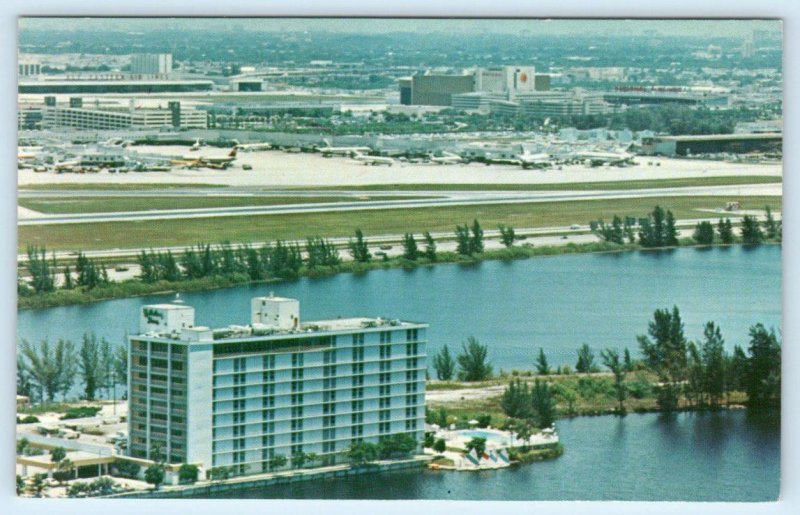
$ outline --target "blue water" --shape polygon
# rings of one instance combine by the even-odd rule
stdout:
[[[654,309],[679,306],[689,339],[700,339],[704,323],[713,319],[721,328],[729,351],[735,343],[747,347],[749,326],[759,322],[779,329],[781,320],[781,247],[765,246],[749,250],[739,247],[704,250],[682,249],[671,251],[572,255],[505,262],[489,261],[471,265],[446,265],[408,270],[378,270],[363,274],[342,274],[329,277],[182,294],[186,302],[196,308],[196,323],[215,327],[249,322],[249,298],[273,291],[278,295],[301,299],[301,320],[356,316],[378,316],[428,322],[429,355],[447,343],[453,352],[470,335],[489,345],[489,358],[495,370],[532,369],[539,346],[543,348],[551,365],[576,364],[576,349],[585,342],[595,349],[628,347],[637,353],[636,335],[645,333]],[[96,304],[21,311],[18,316],[18,337],[30,340],[66,338],[79,341],[83,332],[92,331],[115,342],[122,342],[126,332],[136,332],[141,305],[172,300],[172,294],[101,302]]]
[[[558,421],[556,425],[566,452],[558,459],[497,470],[476,472],[457,472],[417,470],[314,481],[224,493],[219,495],[239,498],[352,499],[450,499],[473,500],[622,500],[659,501],[775,501],[779,495],[780,459],[779,428],[774,419],[767,422],[753,422],[740,412],[694,414],[684,413],[667,420],[655,414],[632,414],[622,418],[612,416],[586,417]]]
[[[689,339],[700,338],[704,322],[713,320],[721,327],[729,351],[736,344],[746,347],[749,326],[759,322],[779,329],[781,320],[781,247],[766,246],[748,250],[741,248],[573,255],[506,262],[485,262],[469,266],[447,265],[411,270],[385,270],[214,291],[182,294],[186,302],[197,309],[197,324],[216,326],[248,322],[249,298],[269,292],[301,299],[301,318],[308,320],[341,316],[378,316],[428,322],[429,355],[447,343],[453,350],[471,334],[487,345],[494,369],[530,369],[541,346],[552,365],[576,362],[576,350],[584,341],[597,351],[608,346],[636,350],[636,335],[644,333],[655,309],[679,305]],[[758,501],[775,500],[779,491],[779,423],[755,424],[742,411],[713,414],[681,414],[667,421],[653,414],[559,420],[556,426],[567,453],[554,461],[479,473],[410,472],[321,481],[233,493],[235,497],[264,498],[589,500],[739,500]],[[171,294],[104,302],[91,305],[21,311],[18,315],[18,337],[31,340],[66,338],[78,341],[88,330],[119,343],[126,331],[136,332],[140,305],[172,300]]]
[[[500,435],[496,433],[486,431],[474,430],[462,430],[457,433],[466,437],[475,438],[483,438],[489,441],[495,441],[501,443],[507,443],[512,435],[504,436]]]

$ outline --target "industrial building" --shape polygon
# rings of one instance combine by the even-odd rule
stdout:
[[[556,116],[577,116],[607,114],[611,111],[611,106],[605,102],[601,93],[578,90],[556,91],[539,92],[517,95],[516,99],[519,103],[521,112],[526,115],[542,117]]]
[[[135,54],[131,56],[130,72],[133,74],[156,75],[165,75],[172,72],[173,64],[172,54]]]
[[[18,62],[18,76],[21,77],[37,76],[41,74],[41,64],[36,62]]]
[[[782,133],[759,133],[757,134],[689,135],[669,136],[661,136],[642,140],[642,153],[652,155],[679,156],[685,156],[714,153],[736,153],[762,152],[777,153],[782,152]]]
[[[196,463],[206,470],[219,466],[231,467],[235,474],[258,473],[273,470],[272,458],[314,453],[322,465],[346,461],[347,449],[357,441],[377,443],[380,439],[404,432],[420,442],[423,436],[426,357],[426,324],[379,318],[342,318],[301,323],[299,301],[270,295],[251,299],[249,325],[234,325],[219,329],[195,325],[195,309],[180,302],[145,306],[141,309],[139,334],[129,336],[129,455],[135,457],[152,459],[157,451],[170,463]]]
[[[211,80],[197,79],[176,80],[148,79],[137,80],[127,79],[86,79],[70,80],[65,79],[61,80],[20,80],[18,84],[18,94],[71,94],[136,93],[172,93],[189,92],[212,91],[214,84]]]
[[[679,91],[669,91],[649,90],[647,91],[617,91],[604,93],[603,97],[606,102],[615,105],[649,105],[674,104],[692,106],[698,106],[729,107],[729,96],[720,94],[701,94]]]
[[[168,102],[168,109],[148,108],[116,108],[84,107],[81,97],[72,97],[68,106],[57,106],[54,101],[46,101],[42,110],[41,127],[47,129],[59,127],[70,127],[96,130],[168,127],[194,129],[206,129],[208,125],[208,116],[205,111],[193,109],[182,109],[179,102]]]

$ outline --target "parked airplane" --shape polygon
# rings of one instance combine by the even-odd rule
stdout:
[[[367,147],[332,147],[329,139],[324,139],[325,147],[319,147],[317,150],[325,157],[329,157],[333,155],[355,156],[357,154],[371,151],[371,148]]]
[[[619,166],[623,166],[634,163],[633,161],[634,155],[624,151],[618,152],[590,151],[580,151],[575,154],[575,158],[584,162],[590,167],[594,167],[606,165]]]
[[[201,140],[198,138],[191,146],[189,149],[191,151],[199,151],[202,145]]]
[[[428,157],[429,162],[440,164],[458,164],[464,162],[463,158],[455,154],[448,152],[443,151],[441,156],[436,156],[432,154]]]
[[[386,157],[370,156],[366,155],[356,152],[352,158],[357,161],[362,162],[366,165],[385,165],[392,166],[394,163],[394,159]]]
[[[523,169],[528,169],[533,168],[537,169],[548,168],[552,165],[551,159],[549,155],[545,153],[534,154],[524,153],[518,156],[518,158]]]
[[[235,147],[244,152],[259,151],[270,150],[273,146],[269,143],[265,142],[261,143],[243,144],[239,143],[238,140],[233,140]]]
[[[171,160],[170,163],[175,166],[183,166],[189,168],[197,168],[204,167],[218,169],[225,169],[235,160],[238,148],[234,147],[226,156],[202,156],[204,155],[194,156],[191,155]]]

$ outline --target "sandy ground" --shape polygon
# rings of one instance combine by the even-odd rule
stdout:
[[[111,174],[104,172],[89,174],[74,174],[36,173],[31,170],[19,170],[18,185],[53,183],[86,183],[109,182],[133,183],[213,183],[234,186],[259,186],[266,187],[356,185],[372,184],[453,183],[559,183],[601,181],[613,181],[742,175],[782,176],[781,163],[761,164],[736,163],[648,157],[636,157],[636,165],[622,168],[614,167],[600,167],[592,168],[581,165],[566,166],[561,170],[524,170],[517,166],[508,165],[460,164],[453,165],[396,163],[392,166],[366,166],[347,157],[323,158],[320,154],[287,153],[276,151],[240,153],[232,167],[227,170],[189,170],[175,169],[170,172]],[[138,146],[135,150],[142,154],[155,154],[177,157],[190,155],[186,146]],[[221,156],[226,154],[226,150],[205,148],[191,156]],[[246,172],[241,167],[247,163],[254,168]]]

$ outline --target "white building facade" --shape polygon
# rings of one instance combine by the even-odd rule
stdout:
[[[129,455],[152,459],[157,453],[170,463],[195,463],[207,470],[213,467],[231,467],[235,475],[273,471],[276,455],[291,461],[293,456],[314,454],[321,465],[343,462],[351,445],[362,441],[376,443],[382,438],[404,432],[421,443],[424,427],[424,401],[426,358],[425,324],[377,318],[352,318],[300,323],[299,301],[271,296],[252,299],[250,325],[213,329],[194,325],[194,308],[178,303],[146,306],[141,309],[140,334],[129,337]]]

